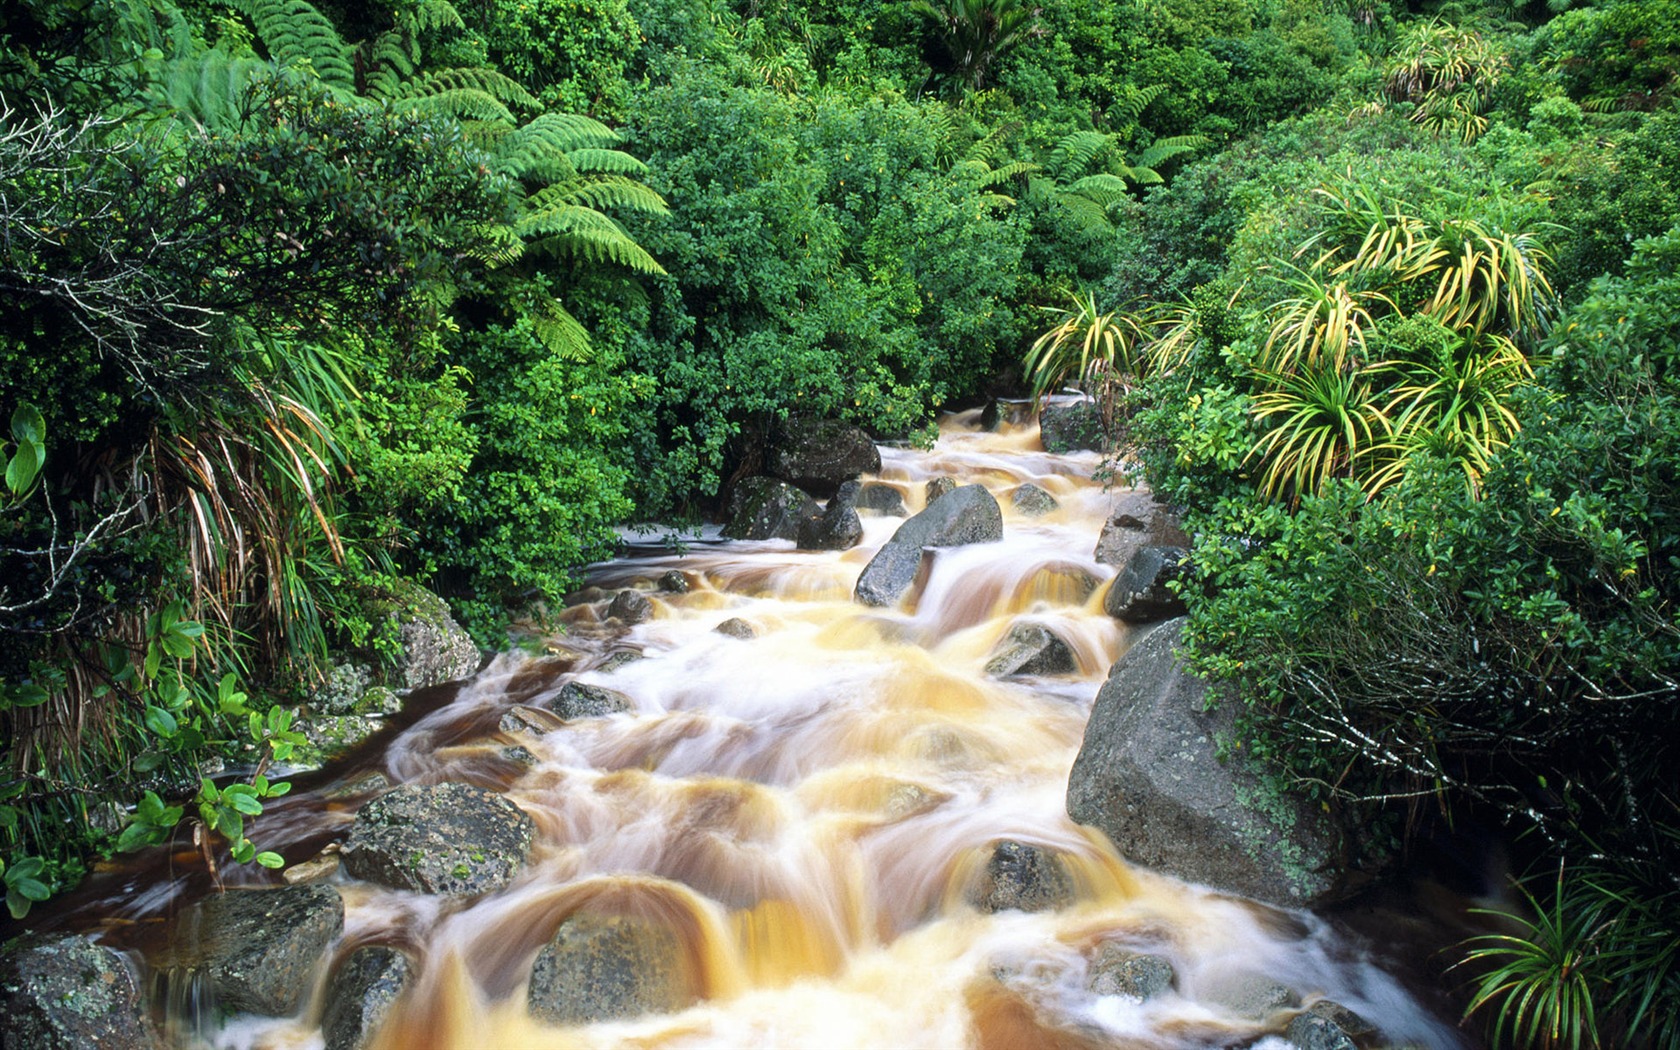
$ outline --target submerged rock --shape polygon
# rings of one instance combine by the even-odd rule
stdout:
[[[757,637],[758,631],[754,625],[740,617],[732,617],[721,622],[714,629],[716,633],[739,639],[746,640]]]
[[[597,673],[610,674],[627,665],[645,659],[644,653],[631,650],[621,650],[612,653],[605,658],[594,669]]]
[[[501,795],[467,784],[448,782],[432,785],[405,784],[361,807],[341,854],[347,874],[388,887],[434,894],[477,894],[501,888],[523,868],[531,847],[534,830],[532,819]]]
[[[986,913],[1014,910],[1029,912],[1054,910],[1073,902],[1072,882],[1061,860],[1052,852],[1039,847],[1011,840],[996,842],[980,881],[969,891],[968,900],[979,910]]]
[[[1189,578],[1188,551],[1182,548],[1147,546],[1138,549],[1112,583],[1104,602],[1105,612],[1125,623],[1140,625],[1184,615],[1186,607],[1182,598],[1170,585]]]
[[[653,615],[653,606],[651,600],[636,590],[626,589],[618,592],[609,604],[606,613],[609,618],[618,620],[625,625],[636,625],[651,619]]]
[[[821,514],[802,520],[797,531],[796,543],[799,548],[809,550],[845,550],[857,545],[862,539],[863,529],[860,517],[852,505],[835,496]]]
[[[1113,667],[1095,701],[1080,750],[1068,778],[1067,809],[1074,821],[1101,829],[1130,862],[1191,881],[1286,906],[1303,907],[1328,898],[1336,886],[1334,840],[1323,818],[1301,799],[1273,794],[1250,769],[1221,762],[1216,738],[1231,731],[1229,706],[1204,711],[1207,682],[1185,672],[1174,653],[1182,619],[1152,627]]]
[[[661,924],[642,918],[579,913],[566,919],[536,958],[529,983],[528,1004],[531,1015],[552,1023],[575,1025],[675,1011],[691,1005],[698,997],[684,965],[686,950],[674,931]]]
[[[723,536],[735,539],[753,540],[778,539],[796,540],[801,522],[819,515],[820,507],[807,493],[785,482],[766,477],[759,476],[746,479],[732,498],[730,519],[723,529]]]
[[[145,1015],[136,978],[124,955],[79,935],[56,937],[27,937],[7,944],[0,951],[0,1047],[22,1050],[81,1050],[96,1046],[108,1050],[154,1050],[162,1045]]]
[[[871,482],[861,486],[855,501],[855,507],[873,511],[890,516],[905,516],[908,512],[903,496],[897,487],[879,482]]]
[[[322,1024],[325,1050],[367,1050],[395,1002],[407,987],[413,974],[413,965],[404,953],[388,947],[370,946],[357,949],[337,968],[328,986]]]
[[[959,487],[956,479],[947,475],[943,475],[930,479],[925,485],[925,504],[931,504],[936,500]]]
[[[870,606],[885,606],[895,604],[915,582],[926,548],[957,546],[981,542],[994,542],[1002,539],[1002,515],[996,500],[984,486],[976,484],[957,488],[903,523],[889,542],[884,545],[860,575],[855,591],[856,600]]]
[[[866,473],[877,473],[881,467],[879,450],[867,433],[856,427],[834,420],[790,420],[783,428],[768,459],[768,474],[822,497],[831,496],[843,482]]]
[[[1100,414],[1095,402],[1081,401],[1069,404],[1047,405],[1041,410],[1039,419],[1042,445],[1047,452],[1058,454],[1084,450],[1101,451],[1105,443]]]
[[[564,686],[546,706],[565,721],[588,718],[603,717],[615,714],[633,712],[635,705],[631,697],[622,692],[601,686],[579,682],[571,682]]]
[[[214,987],[218,1002],[224,1009],[285,1017],[297,1012],[312,984],[315,968],[330,944],[343,931],[344,903],[335,888],[313,882],[274,889],[231,890],[209,896],[189,911],[179,924],[172,952],[176,965],[199,967]]]
[[[1167,959],[1158,955],[1140,953],[1110,942],[1102,945],[1089,967],[1087,983],[1089,989],[1097,995],[1118,995],[1141,1001],[1163,996],[1172,989],[1175,978],[1173,967]]]
[[[1380,1034],[1376,1027],[1355,1012],[1330,1000],[1320,1000],[1292,1019],[1286,1031],[1286,1037],[1297,1050],[1360,1050],[1381,1045]]]
[[[1035,624],[1017,623],[999,644],[985,668],[987,674],[996,677],[1007,677],[1013,675],[1051,675],[1077,673],[1078,667],[1073,652],[1063,640],[1043,626]]]
[[[1049,492],[1036,484],[1024,483],[1016,488],[1011,498],[1012,504],[1017,511],[1027,517],[1037,517],[1050,513],[1059,508],[1060,504]]]
[[[1265,974],[1249,971],[1236,971],[1205,982],[1197,990],[1197,999],[1249,1021],[1266,1022],[1279,1012],[1299,1007],[1300,999],[1293,991]]]

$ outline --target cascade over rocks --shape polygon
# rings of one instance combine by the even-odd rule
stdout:
[[[1175,973],[1170,962],[1160,955],[1139,953],[1114,942],[1105,942],[1090,963],[1087,982],[1089,989],[1099,995],[1118,995],[1141,1001],[1163,996],[1173,988]]]
[[[807,492],[826,498],[833,495],[841,483],[867,473],[877,473],[881,467],[879,450],[867,433],[856,427],[834,420],[806,420],[789,420],[776,437],[767,462],[767,473]]]
[[[1093,556],[1100,563],[1123,568],[1139,548],[1146,546],[1191,547],[1190,538],[1182,529],[1175,513],[1169,508],[1157,502],[1147,489],[1135,489],[1115,494],[1109,516],[1102,529]]]
[[[634,700],[625,693],[601,686],[578,682],[570,682],[547,704],[548,709],[567,721],[586,718],[604,717],[614,714],[633,712]]]
[[[337,890],[328,884],[308,883],[277,889],[231,890],[206,897],[183,917],[170,953],[173,964],[200,968],[213,985],[219,1004],[228,1010],[287,1017],[298,1010],[313,981],[315,967],[329,945],[344,929],[344,904]]]
[[[887,606],[896,603],[914,583],[927,548],[959,546],[972,543],[995,542],[1002,538],[1002,514],[996,500],[982,484],[958,487],[906,521],[876,555],[860,575],[855,591],[856,599],[866,605]]]
[[[503,796],[465,783],[447,782],[431,785],[405,784],[361,807],[342,852],[344,868],[349,875],[388,887],[434,894],[477,894],[501,888],[523,868],[531,847],[535,827],[531,818]]]
[[[24,937],[0,948],[0,1047],[22,1050],[85,1050],[91,1046],[110,1050],[155,1050],[163,1045],[145,1016],[135,976],[123,955],[80,935]]]
[[[643,623],[653,617],[653,606],[650,599],[634,589],[626,589],[618,592],[609,604],[606,611],[608,618],[615,619],[628,626]]]
[[[1125,623],[1142,625],[1184,615],[1186,608],[1182,597],[1168,585],[1189,577],[1188,552],[1184,548],[1147,546],[1138,549],[1112,583],[1104,601],[1105,612]]]
[[[1380,1045],[1380,1034],[1375,1026],[1356,1013],[1331,1000],[1320,1000],[1292,1019],[1286,1031],[1286,1037],[1297,1050],[1364,1050]]]
[[[995,913],[1007,910],[1034,912],[1058,909],[1072,902],[1074,896],[1072,882],[1062,861],[1052,852],[1039,847],[1011,840],[1004,840],[995,844],[981,878],[970,889],[966,899],[983,913]]]
[[[645,918],[578,912],[567,918],[535,959],[529,984],[528,1004],[531,1015],[552,1023],[573,1025],[681,1010],[699,998],[684,964],[685,950],[674,930]]]
[[[1270,793],[1251,771],[1219,761],[1217,738],[1231,731],[1229,706],[1204,711],[1207,683],[1185,672],[1174,651],[1184,621],[1175,619],[1149,629],[1115,665],[1097,697],[1068,783],[1067,810],[1074,821],[1100,828],[1129,861],[1181,878],[1284,906],[1304,907],[1327,899],[1335,888],[1333,837],[1321,816],[1303,801]]]
[[[992,676],[1073,674],[1078,670],[1077,662],[1066,642],[1041,625],[1017,622],[999,644],[985,668],[987,674]]]
[[[735,539],[753,540],[778,539],[797,540],[801,522],[820,513],[819,505],[805,492],[785,482],[762,476],[747,478],[736,490],[731,500],[730,518],[723,530],[723,536]]]
[[[337,969],[328,985],[322,1022],[325,1050],[367,1050],[392,1006],[408,985],[413,975],[413,966],[405,954],[389,947],[367,946],[355,950]]]
[[[1100,413],[1095,402],[1086,400],[1065,404],[1047,404],[1041,409],[1039,420],[1042,445],[1047,452],[1058,454],[1079,451],[1101,451],[1105,443]]]

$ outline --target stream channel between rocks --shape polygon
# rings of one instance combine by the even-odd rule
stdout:
[[[290,1017],[207,1016],[199,977],[166,980],[176,1045],[301,1050],[329,1045],[411,1048],[572,1047],[1281,1048],[1292,1006],[1327,996],[1377,1023],[1393,1046],[1460,1047],[1455,1030],[1420,1006],[1353,938],[1309,913],[1278,911],[1128,866],[1101,834],[1069,821],[1066,784],[1096,692],[1134,632],[1102,611],[1113,570],[1091,556],[1114,496],[1092,478],[1095,454],[1047,455],[1033,426],[979,432],[973,413],[948,419],[932,451],[885,448],[879,481],[896,488],[913,514],[936,476],[987,487],[1003,509],[1003,541],[936,550],[907,600],[879,609],[853,600],[859,573],[905,518],[865,511],[863,542],[844,552],[796,551],[790,541],[735,541],[596,566],[592,585],[644,593],[652,615],[631,627],[607,616],[605,600],[569,607],[542,655],[508,652],[356,762],[330,769],[258,821],[251,835],[292,862],[343,841],[377,786],[459,782],[498,793],[528,818],[529,860],[496,890],[473,894],[395,890],[324,864],[322,886],[343,898],[343,927],[316,960],[312,986]],[[152,966],[168,966],[155,945],[181,940],[178,890],[141,883],[106,901],[108,937],[147,948]],[[1068,643],[1077,672],[997,677],[986,666],[1014,626],[1040,625]],[[327,1004],[376,959],[398,996],[381,1023],[346,1029]],[[630,710],[563,721],[543,711],[565,691]],[[1009,497],[1028,481],[1049,492],[1060,506],[1029,517]],[[1116,977],[1105,957],[1151,961]]]

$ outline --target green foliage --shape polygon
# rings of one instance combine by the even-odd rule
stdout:
[[[913,0],[912,9],[929,23],[938,42],[937,70],[968,90],[979,91],[986,87],[994,68],[1001,58],[1038,31],[1037,10],[1021,0]]]
[[[641,28],[624,0],[497,0],[491,3],[465,5],[469,27],[482,38],[494,66],[529,88],[545,107],[607,119],[621,118],[632,89],[627,70],[630,58],[640,46]]]

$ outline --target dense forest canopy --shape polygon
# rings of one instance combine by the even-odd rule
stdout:
[[[1680,738],[1680,102],[1680,3],[1101,0],[498,0],[456,7],[443,0],[13,0],[0,9],[0,466],[0,727],[0,857],[13,916],[80,880],[92,857],[161,840],[184,818],[221,833],[238,859],[264,860],[243,829],[278,783],[193,784],[212,753],[287,757],[296,700],[343,648],[387,651],[385,609],[416,579],[441,593],[487,645],[512,615],[539,613],[628,521],[707,517],[789,418],[840,417],[883,439],[922,440],[938,408],[1073,385],[1098,399],[1121,465],[1179,507],[1196,537],[1186,648],[1243,709],[1241,751],[1342,819],[1351,852],[1378,869],[1424,830],[1458,818],[1504,829],[1539,873],[1515,938],[1478,943],[1474,1006],[1498,1040],[1523,1045],[1680,1045],[1680,824],[1670,742]]]

